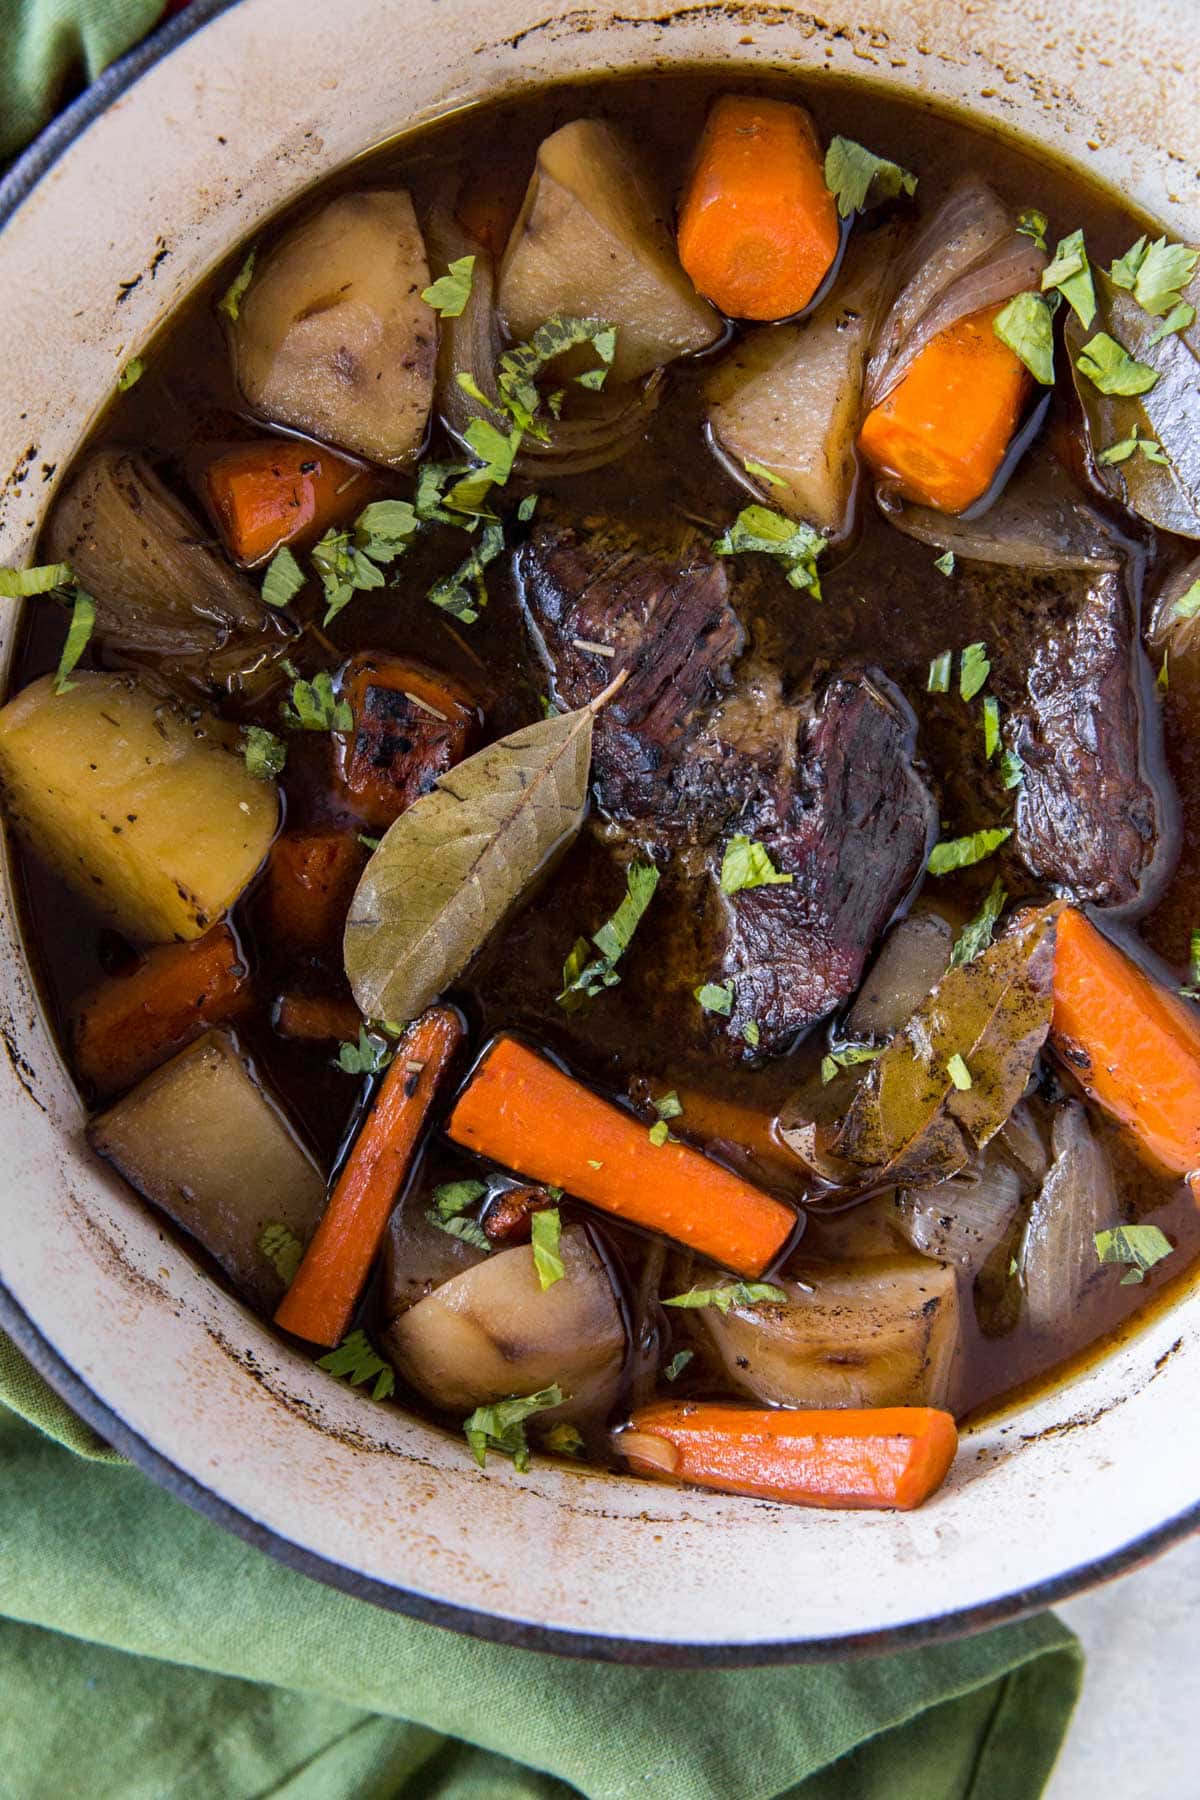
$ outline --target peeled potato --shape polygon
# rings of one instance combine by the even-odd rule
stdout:
[[[0,780],[7,816],[40,853],[106,917],[132,938],[153,942],[199,938],[232,905],[263,861],[278,825],[278,798],[275,783],[251,779],[230,732],[214,719],[155,693],[128,674],[85,673],[61,696],[48,676],[29,685],[0,711]]]
[[[288,233],[257,265],[229,331],[236,380],[249,406],[265,419],[294,427],[321,440],[387,464],[404,466],[414,460],[423,445],[432,401],[438,335],[435,314],[421,296],[430,281],[424,245],[408,192],[393,190],[347,194],[332,201]]]
[[[612,382],[631,381],[682,355],[704,348],[719,337],[722,325],[713,309],[699,296],[680,265],[666,221],[666,209],[631,147],[610,125],[594,119],[579,119],[561,128],[540,145],[535,171],[500,266],[498,307],[514,339],[525,340],[552,314],[599,319],[618,328]]]

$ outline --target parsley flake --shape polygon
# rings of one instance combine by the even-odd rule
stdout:
[[[436,280],[422,292],[421,298],[444,318],[459,318],[464,311],[471,294],[476,256],[469,255],[450,261],[447,273]]]
[[[934,560],[933,567],[943,575],[949,576],[954,572],[956,559],[953,550],[949,550]]]
[[[648,1134],[651,1144],[656,1147],[661,1147],[666,1144],[670,1136],[669,1127],[665,1119],[659,1119],[649,1129]]]
[[[118,392],[127,392],[138,382],[144,373],[146,365],[141,357],[135,356],[126,363],[119,374],[117,382]]]
[[[855,141],[836,135],[827,148],[824,165],[824,184],[836,200],[839,217],[845,219],[874,205],[904,195],[911,197],[916,191],[918,178],[894,162],[878,156]]]
[[[434,1188],[432,1195],[433,1207],[440,1219],[445,1220],[463,1212],[483,1198],[487,1191],[486,1184],[474,1178],[464,1178],[440,1184]]]
[[[941,841],[933,847],[927,869],[931,875],[941,876],[985,860],[1012,835],[1012,827],[986,829],[954,839]]]
[[[1107,332],[1099,332],[1081,349],[1076,359],[1076,368],[1104,395],[1133,396],[1143,394],[1153,388],[1159,379],[1159,372],[1146,364],[1136,361],[1122,345]]]
[[[965,701],[970,701],[981,691],[988,679],[991,667],[986,651],[986,643],[979,641],[967,645],[961,654],[959,685],[960,697]]]
[[[786,487],[787,483],[782,477],[762,463],[751,459],[744,459],[742,465],[745,471],[753,477],[761,480],[774,487]]]
[[[1117,287],[1132,291],[1135,301],[1151,316],[1165,316],[1182,302],[1182,290],[1194,277],[1200,253],[1185,245],[1168,243],[1164,235],[1150,244],[1143,234],[1123,257],[1114,262],[1109,272],[1110,278]]]
[[[1019,211],[1016,229],[1017,233],[1031,238],[1040,250],[1047,251],[1046,234],[1049,222],[1046,214],[1038,208],[1027,208]]]
[[[1053,338],[1053,321],[1050,307],[1042,294],[1024,291],[1016,295],[1001,308],[993,320],[993,330],[996,336],[1012,350],[1041,385],[1052,386],[1054,381]]]
[[[994,881],[978,912],[963,928],[956,941],[951,956],[951,967],[960,966],[973,960],[993,942],[994,928],[1007,900],[1007,891],[998,876]]]
[[[1092,272],[1087,254],[1082,230],[1077,230],[1058,241],[1054,258],[1042,274],[1041,287],[1043,292],[1055,290],[1061,293],[1086,330],[1092,326],[1097,308]]]
[[[1120,1284],[1124,1286],[1142,1283],[1147,1271],[1173,1252],[1174,1247],[1159,1227],[1152,1224],[1130,1224],[1099,1231],[1094,1234],[1096,1252],[1101,1263],[1123,1264],[1130,1265]]]
[[[788,584],[793,588],[808,590],[817,601],[822,597],[816,564],[820,555],[827,547],[827,539],[806,523],[788,518],[762,505],[753,505],[740,511],[734,523],[710,546],[714,553],[723,556],[754,553],[767,555],[780,560]]]
[[[663,1301],[664,1306],[691,1309],[714,1307],[726,1314],[735,1306],[753,1306],[766,1303],[786,1304],[788,1299],[786,1292],[771,1283],[738,1281],[707,1289],[694,1289]]]
[[[765,846],[740,833],[731,838],[724,851],[720,875],[721,890],[727,895],[768,885],[782,885],[793,884],[793,874],[777,871]]]
[[[674,1354],[664,1369],[665,1379],[670,1382],[675,1382],[687,1366],[693,1359],[695,1352],[689,1349],[679,1350]]]
[[[734,984],[731,978],[720,984],[706,983],[694,989],[694,996],[705,1012],[726,1016],[731,1014],[734,996]]]
[[[582,1435],[576,1426],[565,1422],[560,1422],[549,1429],[542,1440],[543,1447],[551,1453],[576,1459],[583,1459],[586,1454],[586,1446]]]
[[[952,651],[946,650],[931,660],[927,682],[927,693],[949,694],[952,666]]]
[[[750,1019],[744,1025],[742,1035],[745,1042],[752,1048],[758,1048],[761,1040],[760,1028],[756,1020]]]
[[[1200,614],[1200,578],[1197,578],[1173,603],[1171,617],[1178,619],[1190,619]]]
[[[971,1073],[962,1055],[956,1052],[947,1061],[947,1072],[955,1088],[960,1091],[969,1091],[973,1085]]]
[[[481,1468],[486,1467],[487,1451],[493,1450],[511,1457],[517,1472],[528,1471],[530,1455],[525,1433],[525,1420],[539,1412],[562,1405],[564,1396],[559,1386],[555,1384],[531,1395],[511,1398],[477,1408],[464,1422],[463,1429],[473,1456]]]
[[[81,588],[76,586],[68,631],[54,680],[54,693],[61,696],[77,685],[69,679],[90,641],[96,621],[96,604],[93,598]]]
[[[1097,463],[1103,466],[1117,465],[1130,459],[1136,452],[1140,452],[1146,461],[1161,466],[1169,466],[1170,459],[1155,439],[1141,437],[1139,428],[1135,425],[1130,436],[1100,451],[1096,458]]]
[[[307,577],[293,553],[287,546],[282,546],[274,555],[265,573],[261,589],[262,599],[266,605],[276,608],[286,605],[304,587]]]
[[[990,761],[997,751],[1000,741],[1000,711],[998,699],[989,695],[983,699],[983,724],[985,755],[985,760]]]
[[[658,885],[659,871],[653,864],[633,863],[626,870],[626,894],[612,916],[593,936],[592,943],[599,955],[591,956],[587,939],[578,937],[564,965],[562,990],[557,1002],[569,1012],[577,1010],[585,1001],[619,982],[615,966],[628,947]]]
[[[668,1120],[682,1116],[684,1108],[676,1090],[672,1089],[658,1099],[652,1102],[660,1120]]]
[[[232,322],[236,322],[239,316],[241,303],[252,279],[256,260],[256,248],[251,248],[237,273],[218,302],[216,308]]]
[[[497,523],[490,523],[485,526],[474,549],[453,572],[429,589],[426,597],[433,604],[446,611],[463,623],[473,623],[487,602],[485,570],[504,550],[503,530]]]
[[[395,1381],[394,1372],[390,1364],[380,1357],[364,1332],[360,1328],[349,1334],[342,1344],[317,1360],[316,1366],[336,1377],[347,1380],[351,1385],[362,1385],[372,1381],[372,1398],[380,1402],[394,1393]]]
[[[1025,769],[1023,761],[1017,751],[1006,749],[1001,752],[999,764],[1002,785],[1007,790],[1012,790],[1022,785],[1025,777]]]
[[[294,1278],[304,1253],[304,1245],[285,1223],[279,1222],[268,1222],[258,1236],[257,1247],[275,1269],[280,1279],[289,1287]]]
[[[348,702],[337,699],[334,693],[332,675],[327,671],[320,671],[309,681],[299,677],[293,681],[289,699],[280,704],[280,718],[289,729],[315,732],[348,731],[353,728],[353,715]]]
[[[836,1076],[839,1070],[874,1061],[882,1052],[882,1048],[866,1043],[849,1043],[837,1047],[822,1058],[821,1067],[821,1077],[824,1085],[828,1085]]]
[[[268,729],[257,726],[248,726],[243,729],[243,754],[247,773],[255,780],[274,780],[283,772],[287,758],[287,744]]]
[[[561,1220],[558,1207],[536,1210],[531,1216],[531,1238],[533,1259],[541,1290],[545,1291],[565,1276],[565,1267],[560,1254]]]
[[[340,1045],[336,1062],[339,1069],[346,1073],[360,1075],[372,1075],[380,1072],[389,1065],[395,1052],[381,1037],[368,1033],[365,1026],[360,1026],[357,1045],[345,1041]]]

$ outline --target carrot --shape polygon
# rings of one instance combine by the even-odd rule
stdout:
[[[264,900],[272,936],[285,947],[303,952],[318,952],[340,938],[355,887],[369,853],[355,832],[285,832],[273,845],[268,864]]]
[[[916,357],[895,388],[868,415],[859,433],[859,448],[877,474],[894,483],[904,498],[949,513],[961,512],[986,491],[1001,464],[1032,383],[1025,365],[991,328],[999,307],[973,314],[940,332]]]
[[[1088,1095],[1132,1131],[1146,1155],[1155,1163],[1180,1174],[1200,1170],[1200,1018],[1182,1000],[1147,975],[1074,908],[1062,911],[1057,927],[1051,1043]]]
[[[75,1008],[72,1027],[76,1067],[81,1078],[104,1096],[126,1089],[210,1027],[234,1017],[248,1008],[251,1000],[249,973],[231,929],[222,924],[195,941],[165,944],[149,950],[133,972],[111,978],[84,995]]]
[[[454,206],[455,217],[469,237],[498,260],[504,251],[521,208],[530,180],[532,159],[527,149],[518,148],[490,155],[486,168],[475,168],[460,192]]]
[[[337,997],[288,994],[279,997],[275,1002],[273,1020],[276,1031],[284,1038],[303,1042],[356,1041],[363,1020],[352,1000]]]
[[[825,184],[822,155],[809,113],[794,103],[743,96],[724,96],[710,110],[681,207],[677,244],[682,264],[699,291],[730,317],[772,321],[796,313],[810,301],[834,262],[841,239],[836,204]]]
[[[347,667],[343,688],[353,713],[353,730],[340,739],[338,773],[348,801],[359,818],[375,828],[386,828],[466,754],[478,731],[480,714],[472,695],[452,678],[408,659],[383,657],[367,652],[356,656]]]
[[[360,509],[367,496],[367,476],[356,465],[318,446],[293,440],[271,439],[244,445],[220,457],[204,472],[208,504],[234,559],[248,567],[263,561],[281,546],[320,536],[327,528]]]
[[[392,1211],[409,1170],[434,1099],[465,1033],[459,1014],[447,1007],[432,1007],[411,1024],[400,1039],[379,1093],[344,1165],[329,1202],[288,1291],[275,1314],[277,1324],[301,1338],[331,1347],[341,1342],[381,1244]]]
[[[669,1236],[742,1275],[758,1275],[777,1258],[797,1224],[791,1209],[681,1142],[654,1142],[646,1126],[591,1092],[550,1062],[511,1037],[501,1036],[489,1047],[451,1114],[446,1130],[454,1141],[539,1182],[558,1187],[629,1222]]]
[[[957,1449],[957,1430],[951,1414],[931,1408],[903,1407],[856,1410],[751,1409],[727,1403],[657,1402],[634,1412],[629,1429],[615,1435],[614,1444],[635,1470],[726,1491],[796,1504],[833,1508],[916,1508],[941,1485]]]
[[[804,1174],[804,1164],[775,1135],[775,1120],[771,1115],[750,1104],[704,1090],[685,1087],[676,1090],[683,1112],[670,1122],[672,1129],[708,1143],[721,1143],[741,1151],[768,1175],[793,1180]]]

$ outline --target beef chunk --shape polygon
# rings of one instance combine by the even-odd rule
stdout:
[[[754,1021],[762,1050],[776,1051],[845,1001],[858,988],[870,950],[923,869],[938,819],[932,797],[912,762],[916,724],[902,697],[875,673],[829,680],[800,739],[794,790],[775,828],[761,835],[777,870],[794,875],[793,882],[741,891],[729,899],[724,971],[736,983],[732,1028],[739,1035]]]
[[[1026,666],[1025,693],[1007,723],[1006,738],[1025,764],[1024,782],[1018,792],[1014,847],[1034,875],[1068,888],[1074,897],[1104,906],[1122,906],[1137,901],[1154,856],[1161,829],[1160,809],[1141,762],[1140,672],[1132,609],[1120,576],[1103,574],[1090,582],[1082,598],[1052,608],[1033,644]]]

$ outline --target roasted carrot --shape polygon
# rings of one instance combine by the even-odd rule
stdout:
[[[362,1022],[361,1015],[351,999],[337,997],[288,994],[279,997],[275,1003],[273,1018],[276,1031],[286,1039],[309,1042],[356,1041]]]
[[[710,110],[680,210],[677,245],[682,263],[698,290],[730,317],[760,320],[781,319],[802,310],[820,286],[838,254],[840,231],[835,200],[825,185],[822,155],[810,115],[795,103],[744,96],[724,96]]]
[[[264,897],[269,927],[276,942],[292,950],[316,953],[339,940],[356,884],[369,854],[355,832],[318,831],[281,834],[272,847],[267,872]]]
[[[361,820],[375,828],[384,829],[467,753],[477,733],[480,714],[473,697],[456,680],[415,661],[366,653],[356,656],[348,666],[343,685],[354,719],[353,729],[340,741],[338,771],[348,802]]]
[[[326,1209],[274,1319],[281,1327],[308,1341],[332,1347],[341,1342],[381,1244],[392,1211],[409,1170],[434,1099],[465,1033],[458,1013],[447,1007],[432,1007],[410,1025],[401,1038],[373,1106],[347,1158]]]
[[[313,444],[282,438],[249,443],[220,457],[206,469],[204,480],[209,507],[235,560],[248,567],[262,562],[281,546],[313,539],[361,508],[367,498],[368,477],[357,465]]]
[[[688,1146],[673,1141],[654,1142],[646,1125],[591,1092],[555,1065],[511,1037],[499,1037],[488,1049],[452,1112],[446,1129],[454,1141],[537,1181],[556,1186],[631,1223],[665,1234],[742,1275],[757,1276],[776,1259],[796,1225],[794,1211]]]
[[[942,1485],[957,1449],[957,1430],[951,1414],[930,1408],[904,1407],[857,1410],[752,1409],[726,1403],[658,1402],[634,1412],[630,1428],[615,1435],[614,1445],[636,1471],[727,1491],[796,1504],[830,1508],[916,1508]]]
[[[771,1177],[794,1180],[806,1173],[799,1159],[775,1134],[775,1118],[748,1103],[700,1089],[681,1087],[676,1092],[683,1112],[671,1122],[671,1128],[691,1138],[720,1147],[727,1146],[740,1152]]]
[[[231,930],[222,924],[197,940],[153,947],[130,973],[111,978],[84,995],[75,1008],[72,1029],[76,1066],[83,1080],[105,1096],[128,1088],[210,1027],[228,1021],[248,1008],[251,1001],[250,974]]]
[[[916,357],[895,388],[868,415],[859,434],[859,447],[877,475],[894,484],[905,499],[949,513],[959,513],[985,492],[999,468],[1020,416],[1033,380],[1022,362],[992,329],[998,306],[972,315],[941,331]]]
[[[1180,1174],[1200,1170],[1200,1018],[1185,1002],[1151,978],[1094,927],[1080,911],[1068,907],[1058,919],[1054,979],[1054,1005],[1051,1040],[1056,1052],[1090,1096],[1131,1130],[1151,1161]]]

